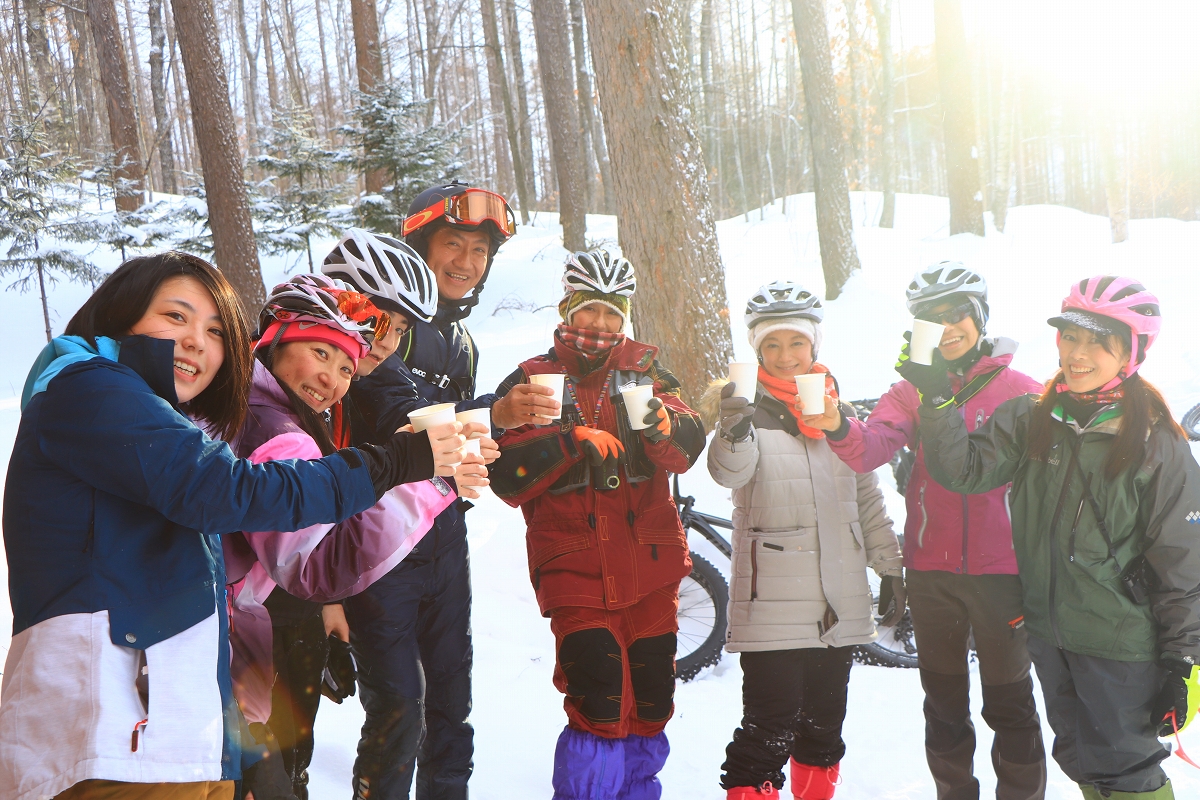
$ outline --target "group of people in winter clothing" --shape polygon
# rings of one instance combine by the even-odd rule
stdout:
[[[548,352],[521,362],[493,393],[476,396],[477,348],[463,322],[478,302],[498,249],[515,231],[514,215],[500,195],[456,183],[430,188],[415,198],[398,237],[350,229],[315,273],[274,286],[253,330],[226,279],[205,261],[176,251],[127,261],[101,285],[29,371],[5,492],[4,531],[15,630],[0,689],[0,800],[49,798],[305,800],[319,697],[341,701],[357,690],[366,713],[350,788],[358,800],[463,798],[472,772],[470,574],[465,515],[484,485],[525,515],[529,578],[555,641],[554,686],[564,695],[565,725],[552,758],[555,800],[656,800],[674,702],[678,592],[692,562],[668,480],[701,458],[707,431],[654,347],[627,334],[638,279],[630,261],[603,250],[571,254],[565,263],[559,324]],[[1047,770],[1029,665],[1040,675],[1059,764],[1088,797],[1172,797],[1158,737],[1187,723],[1187,689],[1200,648],[1200,555],[1191,548],[1200,514],[1200,471],[1160,395],[1137,373],[1160,329],[1157,299],[1135,281],[1105,276],[1079,282],[1056,317],[1062,371],[1044,386],[1010,368],[1016,343],[985,335],[990,310],[984,277],[958,263],[922,269],[907,290],[914,316],[945,326],[931,366],[900,353],[898,381],[863,421],[841,400],[833,371],[818,361],[825,310],[819,298],[793,282],[765,285],[746,303],[745,324],[760,367],[753,391],[715,381],[698,404],[715,423],[706,464],[735,502],[727,650],[741,654],[744,716],[727,749],[721,784],[732,800],[833,798],[839,778],[852,651],[911,609],[925,699],[926,754],[940,800],[978,798],[969,697],[968,641],[977,651],[999,798],[1042,798]],[[915,452],[902,556],[874,471],[903,446]],[[806,414],[795,379],[823,375],[824,411]],[[866,570],[880,577],[877,618]],[[428,422],[450,408],[457,421]]]
[[[709,451],[709,469],[717,482],[734,490],[734,548],[727,649],[742,653],[744,717],[728,748],[722,784],[731,800],[778,797],[789,760],[792,795],[801,800],[832,799],[838,780],[850,658],[840,651],[873,635],[863,568],[872,567],[880,577],[879,622],[887,626],[909,604],[925,701],[927,760],[940,800],[975,800],[981,792],[972,765],[976,741],[969,706],[968,647],[976,650],[984,703],[981,715],[995,733],[992,751],[998,798],[1044,798],[1047,767],[1029,665],[1038,669],[1058,764],[1088,798],[1172,798],[1173,792],[1160,763],[1170,752],[1159,740],[1186,725],[1200,650],[1200,471],[1162,396],[1137,373],[1162,326],[1158,299],[1133,279],[1101,275],[1078,282],[1049,323],[1058,330],[1060,372],[1044,385],[1010,368],[1016,342],[984,336],[990,312],[985,278],[958,262],[945,262],[920,271],[907,288],[908,309],[917,318],[943,327],[930,364],[918,364],[904,344],[896,367],[901,376],[864,421],[837,400],[837,383],[815,358],[822,342],[822,303],[798,285],[782,282],[763,287],[747,304],[745,322],[761,368],[754,401],[718,381],[705,396],[719,420]],[[903,446],[916,454],[907,486],[903,564],[872,473]],[[823,413],[805,413],[792,380],[810,372],[827,376]]]

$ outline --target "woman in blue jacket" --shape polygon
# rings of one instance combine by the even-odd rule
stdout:
[[[425,435],[398,434],[381,447],[346,448],[324,458],[251,464],[208,435],[231,436],[245,417],[252,363],[248,327],[232,287],[215,267],[194,256],[173,252],[129,260],[108,278],[36,360],[22,395],[22,414],[5,488],[3,524],[15,628],[0,691],[0,800],[95,797],[229,799],[242,764],[236,738],[242,721],[231,696],[224,592],[225,578],[219,534],[241,530],[289,530],[346,519],[371,507],[392,485],[454,473],[458,436],[432,446]]]

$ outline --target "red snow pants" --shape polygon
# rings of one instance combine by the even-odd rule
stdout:
[[[624,738],[630,735],[653,737],[662,731],[673,713],[678,599],[678,580],[652,592],[634,605],[617,610],[563,606],[550,611],[551,628],[556,638],[555,686],[566,695],[564,706],[571,727],[605,738]]]

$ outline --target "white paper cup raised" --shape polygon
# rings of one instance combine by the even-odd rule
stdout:
[[[565,375],[560,373],[548,373],[546,374],[537,374],[530,376],[530,382],[535,385],[549,386],[553,391],[552,399],[560,403],[560,408],[558,413],[551,415],[545,415],[551,419],[561,419],[561,405],[563,401],[563,392]]]
[[[824,413],[824,403],[826,380],[826,373],[812,373],[795,376],[798,396],[802,404],[802,413],[806,415]]]
[[[481,442],[480,438],[469,438],[466,442],[463,449],[464,454],[473,454],[481,457],[481,450],[480,446]]]
[[[910,360],[914,363],[928,366],[932,364],[933,351],[938,347],[944,332],[945,326],[919,319],[914,319],[909,351]]]
[[[729,381],[735,385],[734,396],[753,402],[755,398],[757,386],[758,363],[729,362]]]
[[[620,390],[625,404],[630,426],[634,430],[642,430],[651,426],[644,421],[646,416],[650,413],[649,402],[653,397],[653,384],[646,384],[624,387]]]
[[[442,403],[419,408],[409,413],[409,421],[413,426],[416,432],[424,431],[431,427],[455,421],[455,403]]]
[[[472,422],[481,424],[490,429],[491,427],[491,412],[490,408],[479,408],[456,413],[455,417],[457,421],[465,425]],[[469,441],[477,439],[484,435],[477,433],[465,434]],[[478,452],[477,446],[474,452]],[[471,452],[470,447],[467,452]]]

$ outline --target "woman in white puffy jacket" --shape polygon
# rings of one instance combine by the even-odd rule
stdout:
[[[715,382],[704,395],[709,409],[719,403],[719,421],[708,452],[708,469],[718,484],[733,489],[734,515],[732,573],[726,650],[742,653],[744,717],[728,747],[722,782],[730,800],[778,798],[790,755],[792,795],[801,800],[832,799],[845,746],[841,736],[853,646],[870,642],[876,635],[867,567],[882,578],[881,605],[890,624],[904,612],[901,554],[874,474],[857,475],[830,450],[823,433],[803,424],[797,400],[796,375],[825,373],[827,394],[836,401],[836,383],[825,367],[814,360],[821,343],[821,301],[796,284],[778,283],[762,287],[748,303],[745,320],[760,364],[754,403],[735,396],[733,384]]]

